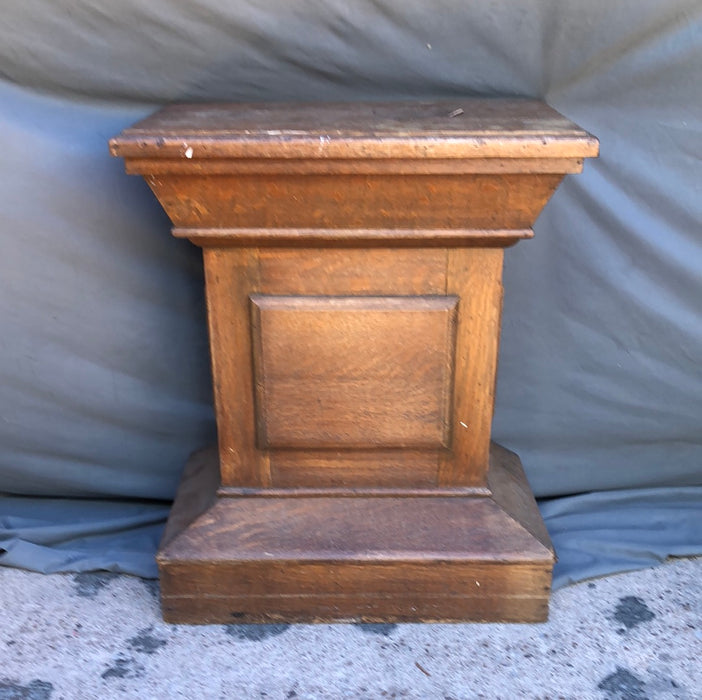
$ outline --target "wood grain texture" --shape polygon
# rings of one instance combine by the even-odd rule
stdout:
[[[562,178],[563,174],[375,175],[228,175],[171,174],[147,176],[147,181],[177,228],[228,228],[234,222],[240,228],[415,229],[527,229],[531,226]]]
[[[365,248],[334,250],[314,248],[314,254],[306,248],[267,248],[259,250],[260,272],[260,288],[263,293],[283,295],[360,295],[364,296],[393,295],[442,295],[446,293],[446,283],[448,251],[439,249]]]
[[[200,515],[214,504],[220,482],[220,469],[218,452],[216,447],[209,447],[198,451],[192,454],[184,470],[175,498],[178,504],[178,508],[171,511],[160,541],[159,548],[163,547],[184,530]]]
[[[288,561],[275,560],[271,563],[243,562],[223,566],[224,571],[219,571],[214,563],[206,564],[211,575],[202,577],[200,592],[207,597],[225,594],[233,596],[277,596],[282,588],[293,590],[295,596],[329,596],[344,590],[348,584],[347,577],[352,573],[361,596],[400,596],[407,592],[408,583],[421,581],[421,597],[438,597],[470,596],[478,594],[497,596],[513,593],[511,582],[502,569],[494,564],[477,561],[469,564],[463,561],[438,561],[430,569],[420,562],[360,562],[355,564],[309,561],[292,564]],[[523,563],[521,573],[530,576],[530,584],[537,590],[525,591],[517,595],[526,595],[547,592],[549,583],[547,570],[533,563]],[[184,579],[190,575],[189,564],[174,563],[169,569],[168,575]],[[226,579],[226,589],[222,584]],[[468,572],[471,578],[464,577]],[[226,570],[230,576],[223,575]]]
[[[432,398],[425,382],[418,385],[419,399],[414,405],[421,408],[422,395],[444,409],[450,381],[449,354],[453,346],[452,310],[445,319],[442,309],[454,306],[456,301],[445,296],[447,250],[438,249],[397,250],[391,249],[314,251],[278,248],[248,249],[246,254],[227,248],[205,249],[205,264],[214,271],[207,287],[217,307],[210,319],[216,397],[223,396],[222,407],[216,403],[220,438],[228,456],[222,459],[222,477],[224,486],[251,488],[267,486],[312,487],[315,476],[332,488],[354,488],[395,485],[401,487],[436,484],[438,454],[403,451],[400,439],[394,442],[398,449],[392,454],[372,449],[372,440],[356,446],[351,454],[316,449],[313,455],[305,455],[301,439],[296,452],[265,449],[267,444],[251,445],[250,425],[255,425],[254,401],[247,392],[254,392],[254,381],[246,375],[256,352],[255,334],[241,324],[249,323],[248,297],[257,291],[282,293],[292,301],[313,295],[350,295],[353,305],[369,305],[364,292],[400,297],[400,304],[426,297],[428,292],[439,310],[430,315],[428,326],[414,311],[410,326],[398,316],[405,328],[404,337],[395,337],[377,324],[381,316],[394,317],[395,311],[375,312],[376,342],[384,347],[369,347],[368,327],[357,321],[355,334],[372,354],[367,359],[375,369],[375,381],[369,375],[359,378],[368,384],[381,382],[392,353],[398,354],[399,375],[386,379],[398,389],[402,403],[398,414],[408,413],[403,377],[422,378],[421,368],[414,360],[423,356],[433,362],[435,372],[445,364],[443,394]],[[344,324],[336,330],[338,351],[319,343],[324,330],[309,329],[296,340],[300,362],[315,365],[323,354],[334,364],[345,353],[358,366],[360,358],[346,336]],[[288,365],[290,337],[276,330],[272,342],[278,345],[278,357],[284,368]],[[310,424],[310,414],[305,405],[291,400],[284,409]],[[306,401],[320,398],[306,380],[300,383],[298,394]],[[352,407],[352,398],[345,390],[334,394],[332,385],[331,398]],[[445,414],[435,430],[445,436],[450,431]],[[377,412],[393,407],[381,391],[381,406],[370,407]],[[445,349],[427,344],[430,335],[435,334]],[[405,426],[405,433],[416,446],[418,438]],[[295,427],[285,416],[282,425],[289,430]],[[327,410],[320,428],[325,430]],[[355,425],[351,419],[340,427]],[[332,323],[326,332],[335,333]],[[355,410],[364,411],[362,402]]]
[[[348,561],[357,564],[363,561],[404,562],[425,560],[460,561],[468,558],[485,562],[549,562],[553,554],[489,498],[360,498],[339,496],[327,498],[221,498],[189,527],[185,538],[174,538],[165,548],[169,553],[207,560],[216,552],[235,551],[237,560],[262,562],[275,561]]]
[[[258,259],[254,249],[228,249],[224,251],[213,248],[204,251],[204,260],[215,407],[217,419],[222,478],[223,483],[254,487],[270,485],[270,474],[267,455],[256,448],[251,328],[248,295],[250,289],[258,284]]]
[[[457,297],[442,296],[392,297],[287,296],[251,295],[257,406],[259,448],[437,448],[449,446],[455,322]]]
[[[491,623],[539,623],[548,620],[548,594],[491,596],[482,593],[460,596],[428,596],[408,594],[406,588],[402,594],[392,594],[388,596],[355,594],[348,595],[271,597],[216,596],[205,597],[200,595],[169,596],[162,599],[163,618],[167,622],[180,624],[285,623],[322,623],[345,622],[386,623],[420,622],[431,623],[472,622]],[[514,568],[513,585],[527,588],[532,571]],[[467,581],[476,580],[471,569],[465,569],[464,574]]]
[[[553,549],[549,534],[538,510],[534,508],[534,498],[518,455],[495,443],[491,443],[490,450],[491,467],[487,475],[487,483],[493,499],[504,511],[509,513],[519,524],[547,548]]]
[[[367,250],[393,245],[395,252],[407,247],[508,247],[519,241],[533,237],[533,229],[435,229],[431,230],[417,229],[347,229],[245,228],[175,228],[171,231],[175,237],[187,239],[199,246],[260,246],[271,247],[288,246],[292,247],[311,246],[323,249],[329,247],[357,248],[364,245]]]
[[[515,514],[504,509],[495,497],[414,498],[224,498],[217,499],[214,505],[162,548],[158,556],[164,616],[168,621],[199,623],[362,620],[427,621],[538,621],[546,618],[553,554],[549,540],[535,537],[522,523],[540,520],[535,501],[524,499]],[[490,470],[499,489],[505,483],[497,474],[507,468],[510,479],[528,492],[521,466],[509,452],[495,448]],[[179,518],[180,503],[176,501],[171,518]]]
[[[362,490],[371,487],[378,489],[407,489],[427,488],[437,485],[437,450],[414,450],[397,448],[386,450],[371,449],[349,450],[275,450],[270,452],[272,486],[276,488],[329,488]],[[442,433],[437,433],[437,437],[443,437]]]
[[[429,498],[480,497],[491,496],[489,487],[446,487],[420,484],[412,485],[373,485],[351,483],[356,477],[357,466],[353,472],[349,470],[343,479],[343,485],[322,485],[308,486],[304,485],[276,486],[261,488],[222,486],[217,491],[218,497],[235,498],[316,498],[321,497],[398,498]],[[343,459],[340,465],[332,462],[323,465],[333,471],[344,464]],[[376,470],[375,460],[369,460],[361,466]],[[410,464],[409,472],[411,478],[413,465]],[[361,468],[360,474],[362,478],[365,473]],[[341,470],[337,472],[342,482]]]
[[[313,158],[391,158],[432,160],[438,158],[577,158],[597,155],[597,140],[542,102],[522,99],[482,99],[470,98],[428,102],[352,103],[183,104],[168,107],[126,130],[110,142],[111,153],[122,157],[177,158],[195,161],[212,158]]]
[[[513,174],[524,173],[580,173],[583,167],[583,158],[440,158],[428,159],[419,157],[410,159],[388,158],[358,158],[354,159],[332,158],[296,158],[292,159],[266,158],[211,158],[194,160],[180,158],[127,158],[126,171],[130,174],[154,175],[175,174],[219,175],[230,174],[255,174],[259,175],[288,174],[304,175],[313,174],[375,175],[392,174],[448,175],[486,173]]]
[[[442,455],[439,477],[439,485],[486,485],[491,426],[493,414],[499,331],[502,301],[502,286],[501,282],[503,253],[501,249],[487,248],[473,250],[456,249],[449,251],[448,272],[448,290],[460,298],[456,352],[454,404],[453,409],[453,441],[451,453]]]
[[[597,154],[598,140],[547,106],[534,100],[462,99],[412,103],[173,105],[140,122],[110,142],[111,153],[124,157],[128,173],[142,173],[174,224],[174,234],[203,246],[219,448],[190,460],[158,557],[165,619],[176,622],[366,621],[536,621],[545,619],[554,553],[517,456],[490,444],[502,295],[501,277],[504,248],[532,235],[531,227],[564,175],[581,171],[583,159]]]

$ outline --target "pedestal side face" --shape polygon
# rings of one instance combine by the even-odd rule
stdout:
[[[204,250],[223,485],[255,488],[334,487],[485,487],[501,302],[502,249],[311,250],[222,248]]]

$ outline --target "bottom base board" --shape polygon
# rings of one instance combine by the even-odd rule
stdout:
[[[376,622],[538,622],[547,619],[554,552],[517,456],[493,444],[488,483],[493,496],[451,496],[217,497],[218,461],[216,449],[198,453],[188,462],[158,555],[164,620],[178,623],[245,623],[353,621]]]

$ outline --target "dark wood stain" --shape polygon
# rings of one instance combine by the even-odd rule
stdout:
[[[125,158],[127,171],[143,175],[174,223],[174,234],[203,247],[219,447],[193,456],[187,467],[158,556],[164,617],[172,622],[269,623],[345,620],[389,624],[401,621],[535,621],[546,619],[554,553],[517,456],[490,443],[502,295],[503,249],[531,235],[533,222],[565,174],[581,171],[583,159],[597,154],[597,140],[543,104],[529,100],[466,100],[417,103],[175,105],[141,122],[111,141],[111,153]]]

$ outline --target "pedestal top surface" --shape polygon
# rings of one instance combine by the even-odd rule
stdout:
[[[464,98],[453,100],[379,103],[373,102],[334,103],[248,103],[179,104],[167,107],[129,128],[110,142],[112,155],[143,158],[249,158],[253,157],[302,158],[579,158],[597,155],[598,143],[595,138],[542,102],[527,99]]]

